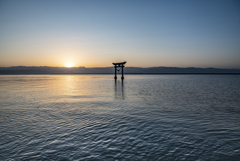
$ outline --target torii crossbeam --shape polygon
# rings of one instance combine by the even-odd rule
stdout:
[[[126,65],[126,60],[125,62],[115,63],[111,63],[114,65],[115,71],[115,75],[114,79],[117,79],[117,68],[120,67],[122,68],[122,75],[121,79],[124,79],[124,73],[123,75],[124,71],[123,69],[124,65],[125,63]]]

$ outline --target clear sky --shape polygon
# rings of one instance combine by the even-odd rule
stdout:
[[[127,61],[126,66],[143,67],[163,66],[174,67],[206,67],[229,68],[240,68],[240,0],[234,0],[135,0],[80,0],[76,1],[66,0],[0,0],[0,66],[3,67],[24,65],[22,66],[66,66],[67,62],[75,66],[96,67],[105,67],[112,66],[111,62]]]

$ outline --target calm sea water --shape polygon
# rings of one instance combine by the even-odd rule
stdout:
[[[119,80],[115,82],[112,75],[16,75],[8,76],[0,75],[0,160],[102,160],[209,160],[240,160],[240,75],[126,75],[124,81]]]

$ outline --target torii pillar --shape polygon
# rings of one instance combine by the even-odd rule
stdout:
[[[120,67],[122,68],[121,72],[122,70],[122,75],[121,79],[124,79],[124,71],[123,68],[125,63],[126,65],[126,60],[125,62],[117,63],[111,63],[114,65],[115,71],[115,75],[114,79],[117,79],[117,68]]]

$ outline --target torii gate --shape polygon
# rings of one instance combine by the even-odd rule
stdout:
[[[124,73],[123,69],[124,65],[126,62],[125,60],[125,62],[117,63],[111,63],[114,65],[115,71],[115,75],[114,79],[117,79],[117,68],[120,67],[122,68],[122,75],[121,79],[124,79],[123,71]]]

